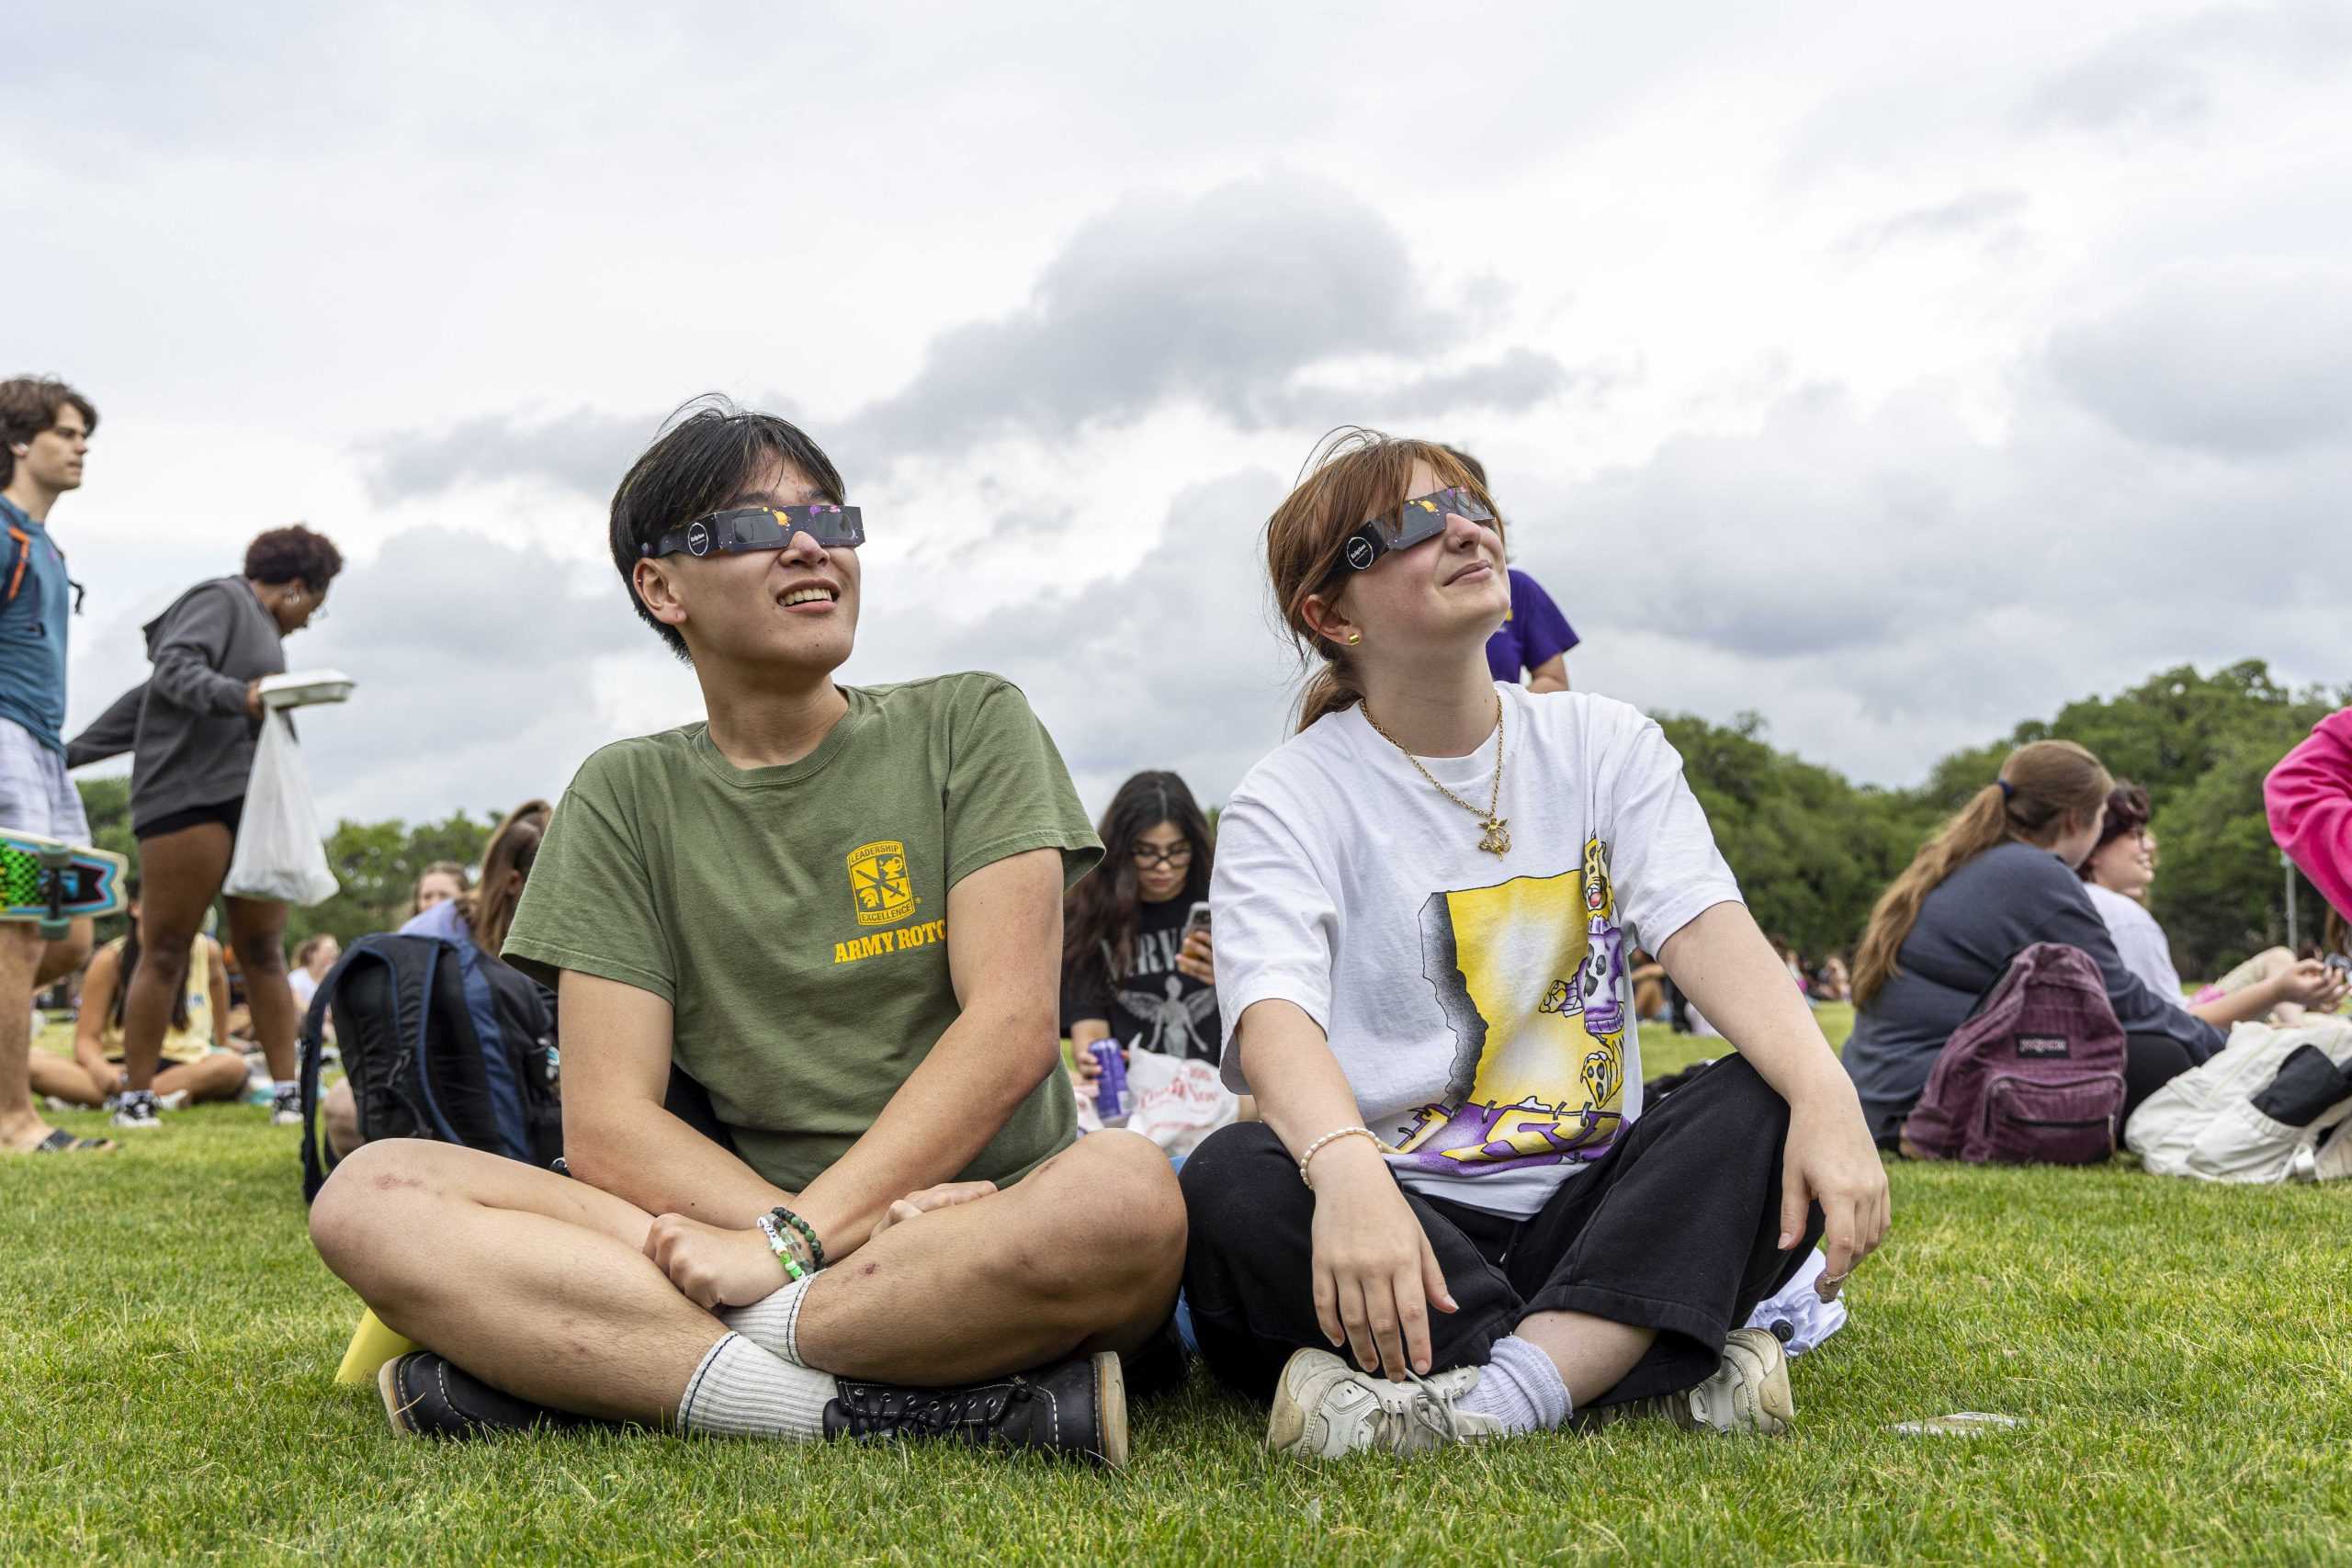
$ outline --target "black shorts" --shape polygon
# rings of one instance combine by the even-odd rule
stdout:
[[[244,802],[243,796],[227,801],[186,808],[167,814],[135,829],[135,837],[141,840],[172,833],[207,823],[216,823],[227,828],[233,840],[240,824]]]

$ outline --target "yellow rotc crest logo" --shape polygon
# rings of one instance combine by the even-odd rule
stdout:
[[[909,917],[917,906],[902,841],[878,840],[859,846],[846,856],[857,921],[864,926],[888,925]]]

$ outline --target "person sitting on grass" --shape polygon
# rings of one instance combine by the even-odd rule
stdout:
[[[1137,773],[1122,785],[1097,827],[1105,849],[1102,867],[1074,887],[1065,901],[1062,973],[1063,1019],[1081,1093],[1089,1093],[1102,1068],[1089,1048],[1105,1040],[1180,1058],[1216,1062],[1217,1044],[1213,946],[1206,930],[1186,933],[1190,908],[1207,897],[1214,852],[1206,818],[1181,777],[1171,772]]]
[[[1053,742],[1015,686],[989,674],[956,674],[874,688],[836,685],[859,619],[864,525],[830,458],[796,425],[715,403],[657,439],[617,486],[609,543],[636,612],[695,670],[708,718],[605,748],[584,762],[555,812],[504,946],[507,960],[558,987],[563,1041],[565,1147],[572,1178],[439,1142],[379,1140],[345,1159],[312,1206],[310,1229],[322,1256],[391,1329],[429,1348],[385,1362],[379,1380],[396,1431],[458,1437],[576,1416],[768,1438],[923,1436],[1125,1461],[1128,1446],[1120,1352],[1167,1345],[1185,1232],[1174,1173],[1149,1140],[1114,1131],[1080,1140],[1056,1026],[1062,893],[1101,852]],[[704,1086],[740,1156],[663,1110],[673,1063]]]
[[[100,1109],[119,1096],[127,1083],[123,1030],[128,976],[136,971],[139,956],[140,883],[133,877],[127,886],[130,933],[103,946],[93,957],[84,977],[72,1061],[43,1052],[32,1056],[32,1089],[64,1106]],[[175,998],[154,1085],[159,1100],[175,1107],[199,1100],[235,1100],[244,1089],[248,1073],[243,1054],[220,1044],[217,1030],[228,1013],[228,978],[220,943],[199,932],[191,942],[185,983]]]
[[[1266,551],[1274,595],[1294,635],[1325,660],[1303,697],[1300,732],[1249,773],[1222,815],[1213,890],[1227,1083],[1256,1097],[1262,1122],[1222,1128],[1194,1151],[1180,1176],[1193,1224],[1185,1285],[1202,1355],[1221,1381],[1271,1403],[1269,1446],[1305,1458],[1556,1428],[1570,1416],[1659,1413],[1693,1427],[1771,1433],[1794,1417],[1784,1355],[1770,1332],[1737,1326],[1803,1267],[1826,1229],[1828,1297],[1887,1230],[1888,1186],[1849,1082],[1747,908],[1664,733],[1630,705],[1587,694],[1536,694],[1492,678],[1484,647],[1509,604],[1501,535],[1482,486],[1442,446],[1356,431],[1344,434],[1269,521]],[[1650,950],[1723,1027],[1739,1051],[1645,1114],[1626,953]]]
[[[468,891],[466,868],[456,862],[442,861],[431,863],[421,872],[414,886],[409,917],[413,919],[424,914],[437,906],[464,897]]]
[[[2222,1032],[2152,989],[2126,966],[2075,872],[2098,840],[2113,781],[2097,757],[2073,741],[2031,741],[2011,752],[1994,780],[1932,837],[1876,904],[1856,954],[1853,983],[1856,1021],[1842,1055],[1881,1145],[1893,1150],[1946,1042],[2024,947],[2046,942],[2078,948],[2098,964],[2127,1041],[2125,1119],[2155,1088],[2211,1057],[2222,1044]]]
[[[458,950],[461,976],[470,996],[478,987],[477,973],[483,965],[503,964],[500,955],[553,808],[546,800],[533,799],[511,811],[488,839],[475,892],[433,898],[399,929],[399,935],[427,937],[447,942]],[[327,1089],[321,1105],[331,1156],[339,1160],[362,1144],[356,1105],[347,1078]],[[494,1094],[510,1080],[508,1066],[498,1052],[486,1052],[482,1061]],[[439,863],[418,880],[421,902],[426,881],[438,875],[463,886],[466,874],[451,863]]]
[[[2109,796],[2098,843],[2079,868],[2079,875],[2124,964],[2154,993],[2224,1031],[2240,1021],[2258,1020],[2287,1028],[2301,1021],[2307,1008],[2332,1012],[2346,995],[2344,977],[2316,960],[2301,959],[2282,946],[2256,954],[2191,998],[2186,996],[2163,929],[2144,903],[2155,871],[2145,829],[2151,813],[2145,790],[2120,781]]]
[[[298,1012],[307,1010],[320,985],[341,957],[340,942],[332,932],[321,932],[309,937],[297,947],[294,964],[288,975],[288,984],[296,1001]]]

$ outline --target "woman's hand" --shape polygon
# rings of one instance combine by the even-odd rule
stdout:
[[[999,1190],[991,1180],[944,1183],[914,1192],[894,1201],[876,1224],[867,1238],[869,1244],[894,1225],[936,1210],[956,1206],[993,1194]]]
[[[707,1310],[747,1305],[763,1299],[788,1281],[783,1267],[759,1230],[727,1230],[676,1214],[663,1214],[652,1221],[643,1249],[682,1293]]]
[[[2319,960],[2306,959],[2298,961],[2279,977],[2279,999],[2318,1011],[2332,1011],[2341,1004],[2347,992],[2346,976]]]
[[[1216,977],[1212,937],[1206,930],[1194,930],[1185,942],[1175,961],[1179,972],[1204,984],[1215,986]]]
[[[265,710],[261,692],[261,680],[256,678],[248,682],[245,694],[244,708],[250,717],[258,720],[264,716]]]
[[[1359,1137],[1338,1140],[1317,1152],[1310,1168],[1316,1193],[1312,1229],[1312,1270],[1317,1323],[1335,1348],[1346,1345],[1360,1366],[1401,1382],[1408,1371],[1427,1375],[1431,1360],[1427,1306],[1450,1314],[1457,1309],[1419,1221],[1370,1141]]]
[[[1885,1169],[1852,1093],[1841,1079],[1835,1089],[1792,1102],[1790,1125],[1784,1147],[1780,1247],[1785,1251],[1804,1236],[1809,1206],[1817,1203],[1825,1213],[1823,1243],[1827,1261],[1817,1288],[1823,1301],[1834,1300],[1853,1269],[1883,1242],[1892,1219]]]

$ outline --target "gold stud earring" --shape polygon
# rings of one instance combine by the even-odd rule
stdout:
[[[1362,640],[1362,636],[1360,632],[1351,633],[1347,640],[1351,646],[1360,644]]]

